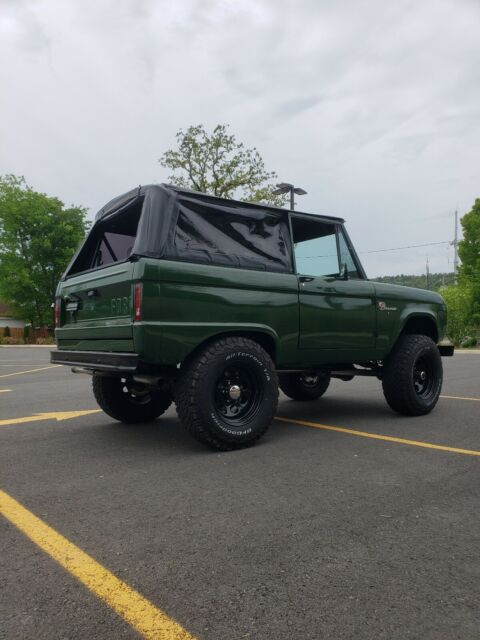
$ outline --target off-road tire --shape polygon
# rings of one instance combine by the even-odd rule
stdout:
[[[279,384],[283,393],[290,398],[297,401],[312,401],[321,397],[326,391],[330,383],[330,375],[321,373],[314,374],[318,379],[314,384],[306,384],[303,379],[305,374],[297,373],[285,373],[279,375]]]
[[[424,335],[412,335],[401,336],[385,363],[382,379],[383,391],[388,404],[392,409],[400,414],[408,416],[416,416],[428,414],[435,406],[440,395],[443,379],[443,370],[441,358],[438,348],[432,339]],[[423,371],[426,376],[424,381],[421,376]]]
[[[121,422],[128,423],[139,423],[152,421],[164,413],[169,407],[173,401],[171,392],[164,390],[158,390],[142,389],[141,384],[135,387],[145,395],[136,395],[131,393],[132,387],[128,388],[126,380],[118,377],[110,377],[93,375],[93,390],[96,401],[102,410],[111,417]]]
[[[182,367],[180,375],[175,385],[174,394],[178,416],[188,433],[198,441],[215,449],[225,451],[251,446],[265,433],[275,415],[278,402],[278,381],[272,360],[266,351],[257,343],[250,339],[232,336],[220,339],[208,345]],[[238,381],[236,388],[241,395],[235,400],[229,397],[233,386],[230,376],[234,382]],[[238,418],[231,413],[236,409],[235,402],[240,408],[241,402],[246,403],[238,411]],[[242,380],[247,381],[242,387]]]

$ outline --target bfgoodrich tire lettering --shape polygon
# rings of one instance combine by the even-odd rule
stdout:
[[[170,392],[150,389],[142,385],[130,383],[124,378],[93,375],[93,391],[97,402],[103,411],[116,420],[127,423],[138,423],[151,421],[163,414],[172,403],[172,396]]]
[[[175,399],[178,415],[187,431],[197,440],[218,450],[228,450],[250,446],[265,433],[275,414],[278,401],[278,383],[272,360],[262,347],[250,339],[239,337],[227,337],[219,340],[209,345],[192,360],[183,367],[175,388]]]
[[[393,351],[386,361],[382,383],[383,391],[388,404],[393,410],[403,415],[414,416],[427,414],[434,408],[440,395],[443,379],[443,371],[441,358],[438,348],[430,337],[422,335],[405,335],[400,337]]]

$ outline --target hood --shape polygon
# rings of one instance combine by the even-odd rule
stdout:
[[[425,302],[444,305],[444,301],[441,295],[436,292],[428,290],[406,286],[383,283],[372,281],[377,297],[385,297],[391,299],[420,302]]]

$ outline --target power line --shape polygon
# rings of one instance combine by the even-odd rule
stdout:
[[[426,243],[392,248],[371,250],[357,251],[357,253],[362,254],[367,254],[383,252],[387,252],[414,248],[421,247],[425,247],[444,244],[449,245],[451,244],[451,241],[439,241],[441,242]],[[299,256],[299,258],[306,259],[324,258],[331,257],[335,257],[336,254],[329,254],[325,255]]]
[[[384,249],[371,250],[359,251],[358,253],[366,254],[373,253],[386,252],[400,250],[415,248],[420,247],[424,247],[445,244],[449,245],[451,241],[439,241],[441,242],[425,243],[399,247]]]

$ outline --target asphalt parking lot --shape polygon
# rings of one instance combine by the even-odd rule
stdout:
[[[255,448],[222,454],[203,448],[184,433],[172,409],[156,422],[139,426],[121,425],[98,411],[90,389],[90,378],[50,365],[48,348],[0,348],[0,639],[147,638],[220,640],[399,639],[479,639],[480,627],[480,354],[467,353],[444,359],[445,379],[443,394],[434,413],[422,418],[403,418],[389,411],[377,380],[334,381],[324,398],[314,403],[297,403],[281,398],[277,420]]]

